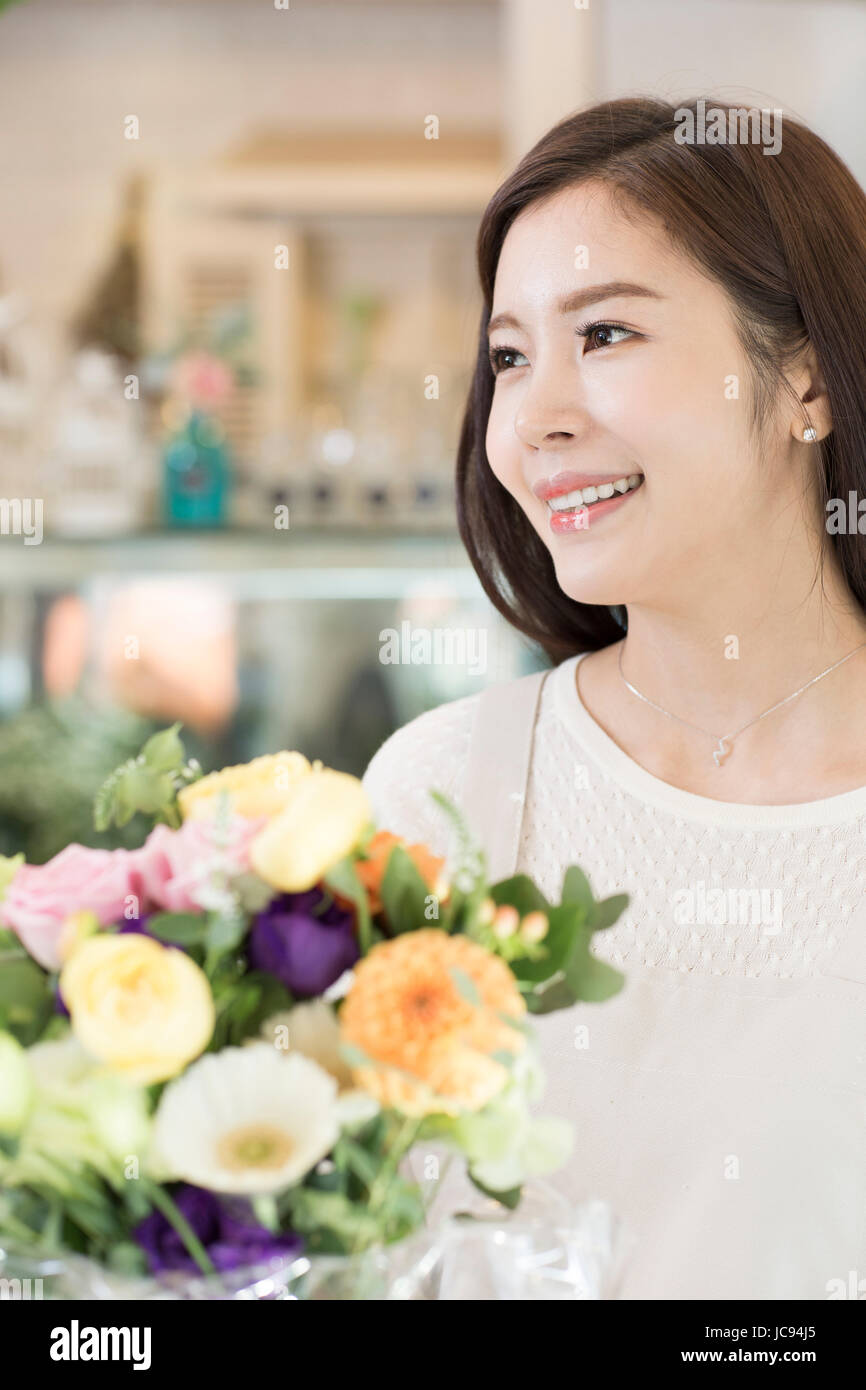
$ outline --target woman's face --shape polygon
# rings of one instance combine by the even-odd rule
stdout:
[[[496,476],[517,501],[551,553],[560,587],[573,599],[594,604],[693,602],[714,591],[722,575],[758,556],[789,504],[807,486],[806,462],[795,462],[789,410],[770,422],[763,448],[751,438],[747,364],[724,292],[676,251],[652,221],[629,221],[617,213],[603,184],[588,182],[526,209],[509,228],[498,264],[491,317],[490,343],[496,386],[486,436],[487,455]]]

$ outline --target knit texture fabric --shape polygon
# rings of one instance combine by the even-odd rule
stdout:
[[[632,901],[617,923],[595,939],[595,954],[624,969],[637,963],[709,975],[797,978],[812,976],[834,949],[866,885],[866,789],[796,806],[750,806],[714,801],[672,788],[642,770],[609,739],[578,702],[572,658],[550,675],[542,691],[522,825],[517,870],[530,874],[547,897],[557,900],[565,867],[576,862],[587,874],[597,897],[627,891]],[[453,848],[447,819],[427,793],[435,787],[460,804],[478,695],[469,695],[422,714],[391,736],[373,757],[363,779],[378,823],[447,856]]]

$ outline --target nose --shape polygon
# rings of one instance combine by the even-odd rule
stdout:
[[[548,372],[543,375],[536,370],[516,412],[514,423],[515,433],[522,443],[533,449],[559,449],[571,446],[580,441],[588,432],[590,425],[589,415],[582,397],[580,385],[574,373]]]

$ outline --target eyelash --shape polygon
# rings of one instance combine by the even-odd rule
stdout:
[[[637,336],[633,330],[629,330],[623,325],[606,320],[589,322],[578,327],[575,331],[578,336],[587,339],[596,331],[600,329],[611,329],[629,334],[631,336]],[[518,349],[503,346],[491,348],[489,352],[489,360],[494,376],[510,368],[497,367],[497,361],[501,354],[509,354],[522,355]],[[609,347],[616,346],[616,344],[607,344],[600,347]]]

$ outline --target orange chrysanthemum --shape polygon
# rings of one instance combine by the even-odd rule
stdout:
[[[525,1035],[498,1014],[520,1020],[527,1007],[505,962],[465,936],[448,934],[437,928],[422,928],[378,944],[355,966],[353,982],[340,1011],[342,1037],[378,1065],[352,1067],[355,1081],[385,1105],[411,1115],[478,1110],[500,1091],[508,1077],[508,1067],[492,1055],[499,1050],[516,1054],[525,1047]]]
[[[356,861],[355,870],[368,895],[371,913],[378,913],[382,908],[380,892],[391,850],[395,845],[399,845],[406,850],[427,886],[432,892],[441,881],[445,859],[434,856],[426,846],[420,843],[408,844],[402,837],[385,830],[379,830],[370,840],[365,852],[367,857]]]

